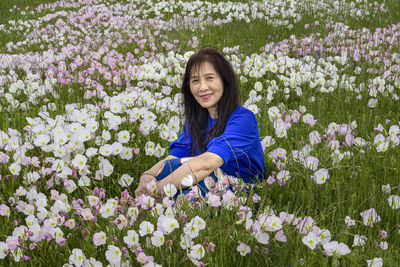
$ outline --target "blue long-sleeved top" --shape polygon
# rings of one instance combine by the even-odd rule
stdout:
[[[221,135],[210,140],[207,146],[206,152],[211,152],[217,154],[224,160],[224,164],[220,167],[226,174],[240,178],[247,182],[253,182],[256,178],[261,179],[265,177],[265,162],[259,134],[258,124],[256,119],[254,113],[240,105],[238,108],[233,111],[228,120],[224,131]],[[170,144],[169,148],[171,149],[170,154],[179,158],[197,156],[192,154],[192,140],[186,124],[187,135],[182,131],[178,139]],[[210,129],[216,123],[217,119],[212,119],[209,115],[208,119],[207,128]]]

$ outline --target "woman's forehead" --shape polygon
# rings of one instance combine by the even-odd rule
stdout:
[[[192,67],[191,71],[191,75],[189,76],[195,76],[202,75],[210,73],[216,74],[217,73],[212,64],[207,61],[200,63]]]

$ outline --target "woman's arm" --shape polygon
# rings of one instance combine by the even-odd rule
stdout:
[[[157,190],[159,193],[163,192],[164,186],[171,183],[178,189],[186,187],[181,184],[182,179],[192,174],[193,180],[193,184],[196,184],[212,173],[213,171],[217,169],[224,164],[223,160],[219,155],[210,152],[206,152],[189,160],[183,163],[180,167],[163,179],[157,183]]]
[[[158,162],[152,167],[148,170],[143,173],[144,174],[148,174],[154,177],[155,177],[157,173],[160,169],[163,163],[167,160],[171,159],[176,158],[176,157],[172,155],[168,155],[168,156]]]
[[[152,180],[156,180],[155,177],[157,173],[161,167],[164,162],[169,159],[176,158],[176,157],[172,155],[168,155],[167,157],[163,159],[158,162],[151,168],[143,173],[140,178],[138,187],[135,191],[135,196],[137,197],[143,194],[147,194],[147,190],[146,185],[152,181]]]

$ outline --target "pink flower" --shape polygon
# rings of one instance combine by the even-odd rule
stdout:
[[[19,239],[17,236],[9,236],[8,238],[7,236],[6,243],[7,245],[10,250],[14,251],[17,247],[19,244],[18,238]]]
[[[351,251],[347,245],[343,243],[338,243],[337,241],[333,241],[324,244],[323,247],[324,248],[327,255],[328,256],[334,256],[332,255],[341,256],[346,255],[351,252]]]
[[[120,214],[119,217],[114,220],[114,224],[116,224],[119,230],[122,230],[127,224],[128,223],[126,217],[124,215]]]
[[[306,245],[311,249],[314,250],[319,242],[320,242],[320,238],[313,232],[309,232],[306,236],[303,237],[302,242]]]
[[[231,191],[229,190],[225,192],[222,197],[223,198],[223,202],[229,205],[230,206],[235,206],[235,202],[237,201],[237,196]]]
[[[360,214],[363,219],[363,222],[365,226],[369,226],[372,227],[374,223],[376,223],[380,221],[381,219],[376,212],[374,208],[371,208],[371,209],[361,212]]]
[[[310,217],[306,217],[302,219],[296,227],[299,231],[300,234],[303,235],[308,233],[313,225],[314,225],[314,220]]]
[[[67,228],[71,229],[75,228],[75,221],[74,219],[70,219],[64,222],[64,226],[69,227]]]
[[[239,255],[244,256],[251,252],[251,248],[244,243],[240,241],[239,242],[239,246],[238,244],[237,251],[241,254]]]
[[[136,261],[142,264],[148,263],[147,262],[148,260],[146,254],[144,252],[140,252],[137,256]]]
[[[259,196],[255,193],[252,197],[252,201],[255,203],[256,203],[260,201],[261,201],[261,197]]]
[[[383,230],[380,231],[380,236],[382,239],[386,239],[387,235],[387,232]]]
[[[276,233],[275,238],[276,240],[282,242],[287,242],[287,239],[283,231],[281,230],[280,230]]]
[[[382,267],[383,265],[383,259],[381,258],[375,258],[371,260],[367,260],[367,263],[368,267]]]
[[[327,169],[322,168],[315,172],[313,176],[312,177],[317,184],[320,185],[324,184],[329,178],[329,174]]]
[[[106,243],[106,235],[105,233],[101,231],[102,232],[95,233],[93,236],[93,242],[95,246],[105,245]]]
[[[206,195],[206,200],[207,204],[211,206],[212,207],[217,207],[221,206],[220,196],[213,194],[210,192],[209,191]]]

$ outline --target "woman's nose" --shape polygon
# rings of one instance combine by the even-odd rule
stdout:
[[[207,90],[208,88],[208,84],[205,80],[201,80],[203,81],[200,81],[199,90],[202,91]]]

